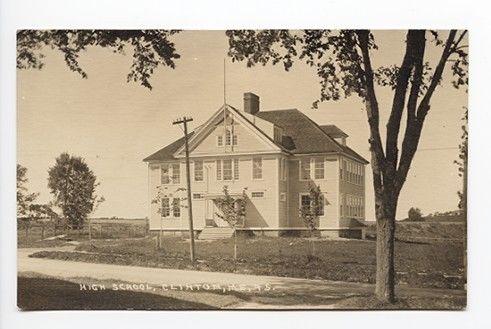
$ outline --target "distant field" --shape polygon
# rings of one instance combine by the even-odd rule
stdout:
[[[432,214],[424,216],[422,221],[427,222],[464,222],[465,220],[465,213],[461,211],[448,211],[448,212]],[[400,221],[403,222],[408,221],[408,218],[405,218]]]
[[[444,240],[463,241],[465,229],[465,225],[464,222],[412,222],[398,221],[396,224],[396,239],[403,241],[415,241],[413,242],[421,241]],[[376,224],[374,223],[368,223],[367,234],[367,238],[374,239],[376,236]]]

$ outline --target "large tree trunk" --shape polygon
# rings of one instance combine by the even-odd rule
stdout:
[[[397,204],[397,199],[390,196],[376,196],[377,212],[376,210],[377,224],[376,257],[377,257],[376,272],[376,288],[375,290],[377,299],[383,302],[392,303],[395,301],[395,288],[394,248],[395,232],[395,212]]]

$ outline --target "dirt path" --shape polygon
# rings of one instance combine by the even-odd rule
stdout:
[[[92,278],[100,280],[114,280],[149,285],[166,291],[192,293],[210,292],[224,295],[237,293],[242,294],[251,294],[259,298],[253,298],[240,305],[233,305],[234,308],[332,308],[333,304],[349,297],[370,295],[374,288],[371,284],[354,283],[281,277],[184,270],[152,268],[106,264],[99,264],[36,258],[29,258],[28,255],[39,250],[48,250],[49,248],[40,249],[18,249],[18,272],[33,272],[64,279],[77,278]],[[399,287],[398,292],[404,295],[426,297],[452,297],[465,295],[465,291],[441,289],[426,289],[403,287]],[[74,247],[52,248],[57,250],[70,251]]]

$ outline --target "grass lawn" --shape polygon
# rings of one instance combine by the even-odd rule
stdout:
[[[18,279],[18,307],[22,310],[28,311],[33,310],[127,310],[161,310],[165,309],[170,310],[181,310],[212,309],[214,308],[206,304],[178,299],[149,293],[130,291],[102,290],[97,291],[93,290],[81,291],[79,284],[53,278],[29,277],[24,277],[20,276]]]
[[[166,268],[186,269],[295,277],[371,283],[375,282],[375,242],[356,240],[333,240],[319,239],[315,241],[315,257],[309,261],[308,256],[310,240],[299,238],[263,238],[239,239],[239,259],[236,264],[233,260],[233,239],[208,242],[197,242],[196,249],[198,263],[193,267],[189,261],[188,242],[179,238],[169,237],[163,239],[163,247],[159,251],[155,247],[155,240],[151,238],[108,240],[93,240],[92,244],[84,242],[76,248],[80,252],[40,252],[32,256],[88,262],[133,265]],[[415,287],[453,288],[462,289],[465,283],[462,266],[463,248],[462,243],[450,241],[414,242],[397,241],[396,246],[396,259],[397,283]]]

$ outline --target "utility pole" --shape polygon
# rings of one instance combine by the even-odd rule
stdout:
[[[190,259],[193,264],[195,260],[194,243],[194,236],[193,221],[192,208],[191,189],[190,170],[189,155],[188,138],[188,134],[187,123],[194,120],[191,118],[184,117],[181,119],[179,119],[173,122],[173,125],[183,124],[184,128],[185,144],[186,171],[187,185],[188,211],[189,216],[189,224],[190,246]]]

